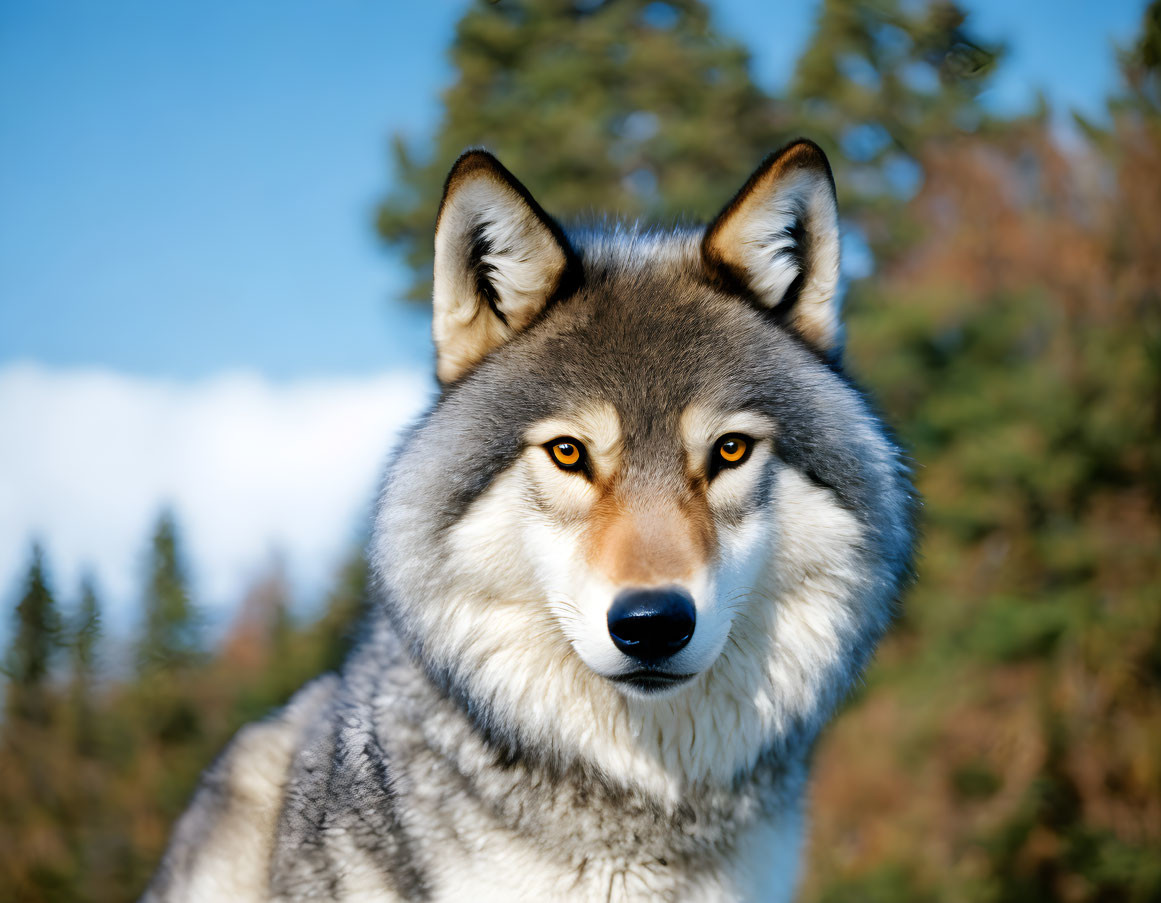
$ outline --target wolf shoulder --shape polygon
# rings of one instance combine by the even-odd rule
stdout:
[[[270,900],[269,873],[287,779],[303,737],[322,716],[334,695],[339,678],[328,674],[303,687],[282,710],[268,718],[242,727],[203,777],[190,806],[178,822],[160,867],[140,903],[189,903],[224,900],[245,903]]]

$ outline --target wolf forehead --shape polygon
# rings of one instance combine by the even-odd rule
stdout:
[[[466,381],[506,384],[527,406],[524,420],[561,412],[601,399],[616,407],[629,437],[672,430],[684,408],[695,401],[723,408],[747,408],[762,404],[768,388],[765,384],[777,357],[794,354],[793,341],[773,324],[771,316],[710,284],[700,270],[697,254],[700,233],[603,235],[585,231],[569,234],[580,261],[582,278],[570,294],[549,304],[538,320],[507,345],[494,352]]]

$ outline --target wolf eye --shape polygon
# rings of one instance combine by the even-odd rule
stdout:
[[[740,434],[728,434],[719,439],[716,443],[711,461],[711,472],[715,473],[719,470],[738,466],[746,460],[752,448],[752,440]]]
[[[585,453],[583,445],[571,437],[561,437],[546,444],[546,448],[555,464],[562,469],[568,471],[574,471],[581,470],[585,463]]]

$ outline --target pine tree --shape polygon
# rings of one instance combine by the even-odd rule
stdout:
[[[921,156],[928,141],[982,128],[986,121],[975,97],[996,65],[999,50],[970,35],[961,8],[950,2],[908,3],[903,0],[826,0],[786,99],[772,98],[752,81],[748,50],[716,32],[702,0],[608,0],[503,0],[473,5],[460,21],[450,55],[458,76],[443,97],[443,118],[430,156],[416,156],[399,137],[393,146],[398,187],[379,208],[378,229],[388,244],[400,250],[414,273],[409,298],[429,298],[434,220],[444,178],[453,159],[467,146],[486,145],[523,179],[549,211],[567,220],[600,211],[664,222],[680,215],[706,219],[718,210],[762,157],[799,133],[817,139],[831,155],[845,216],[858,225],[875,253],[891,252],[908,236],[896,211],[922,178]]]
[[[530,187],[548,211],[566,220],[596,211],[663,221],[679,216],[710,217],[719,209],[766,154],[790,138],[792,122],[752,80],[748,50],[716,32],[702,0],[592,2],[588,0],[502,0],[472,5],[460,21],[450,53],[458,77],[443,96],[443,118],[430,155],[416,156],[398,136],[393,147],[398,185],[379,210],[378,229],[388,244],[400,250],[414,274],[410,298],[429,300],[434,220],[446,173],[456,156],[469,146],[487,145]]]
[[[69,637],[72,697],[76,724],[76,736],[78,748],[85,752],[92,752],[95,740],[95,726],[93,714],[93,699],[98,667],[98,647],[102,636],[101,613],[99,600],[92,575],[87,574],[82,578],[78,607],[72,621]]]
[[[1134,107],[1144,115],[1155,118],[1161,115],[1161,0],[1153,0],[1146,9],[1142,19],[1140,35],[1129,49],[1121,53],[1121,67],[1127,88],[1128,98],[1119,102],[1113,101],[1113,112],[1121,112],[1127,107]]]
[[[181,552],[176,522],[173,512],[167,509],[160,514],[151,539],[147,582],[144,599],[145,622],[138,648],[138,665],[145,669],[157,666],[169,669],[178,668],[194,663],[201,655],[201,618],[191,598]]]
[[[9,680],[8,695],[9,710],[13,717],[39,722],[47,721],[50,716],[46,686],[60,645],[60,616],[47,579],[44,550],[39,543],[34,543],[23,596],[16,608],[16,627],[5,668]]]
[[[989,121],[976,99],[1001,59],[1002,47],[988,44],[968,30],[965,12],[954,2],[909,3],[904,0],[823,0],[818,12],[816,30],[796,66],[788,97],[798,114],[796,126],[821,144],[831,157],[844,218],[858,225],[871,250],[880,258],[902,251],[911,235],[905,229],[901,203],[917,191],[923,179],[923,158],[932,143],[987,129]]]
[[[71,638],[72,665],[74,678],[89,684],[95,678],[97,659],[97,648],[102,635],[102,630],[100,604],[92,574],[86,574],[81,580],[79,603],[72,627]]]

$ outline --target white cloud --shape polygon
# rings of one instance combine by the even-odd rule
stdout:
[[[394,373],[365,378],[304,380],[281,385],[247,374],[228,374],[191,384],[127,376],[104,370],[51,370],[37,365],[19,364],[0,368],[0,591],[4,621],[0,634],[9,624],[33,536],[44,540],[58,596],[71,603],[82,568],[94,569],[113,625],[124,629],[137,614],[147,536],[160,508],[169,502],[176,510],[198,599],[217,614],[234,604],[273,550],[283,554],[299,595],[307,599],[322,593],[365,525],[381,470],[398,433],[420,410],[432,391],[426,374]]]

